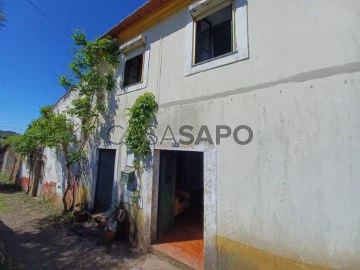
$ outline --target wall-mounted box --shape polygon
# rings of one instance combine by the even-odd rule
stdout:
[[[124,170],[121,171],[121,177],[120,181],[123,182],[127,184],[127,190],[130,191],[136,191],[137,187],[136,177],[135,176],[135,172],[134,168],[130,167],[125,167]]]

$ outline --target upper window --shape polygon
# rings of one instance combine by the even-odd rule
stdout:
[[[233,51],[233,12],[232,5],[228,5],[214,13],[196,22],[195,53],[194,62],[195,64],[220,56],[229,53]]]
[[[247,7],[247,1],[243,0],[199,0],[190,5],[186,17],[185,44],[184,75],[187,76],[240,61],[249,58],[248,30]]]
[[[120,55],[120,61],[117,79],[117,85],[119,85],[120,95],[125,93],[134,91],[146,88],[148,84],[149,65],[150,53],[150,32],[146,32],[124,43],[119,47]]]
[[[124,80],[123,85],[124,87],[128,86],[142,82],[143,64],[143,53],[141,54],[136,56],[126,61],[125,64]]]

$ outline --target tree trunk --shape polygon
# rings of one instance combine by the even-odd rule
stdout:
[[[31,190],[32,186],[32,184],[34,173],[34,169],[35,163],[34,158],[34,154],[30,154],[28,158],[29,168],[29,180],[27,189],[26,194],[29,194]]]
[[[64,209],[64,212],[71,212],[74,206],[74,198],[72,198],[71,202],[69,205],[67,200],[69,193],[71,197],[73,197],[71,191],[73,187],[71,180],[71,163],[70,165],[67,161],[66,164],[66,176],[67,174],[66,181],[66,188],[63,194],[62,200]]]
[[[39,177],[41,168],[41,164],[38,159],[35,159],[33,168],[33,172],[31,182],[32,183],[31,187],[29,191],[30,196],[33,197],[37,197],[38,188],[39,182]]]

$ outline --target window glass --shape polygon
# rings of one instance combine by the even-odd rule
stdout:
[[[199,63],[213,58],[219,56],[229,53],[233,50],[232,23],[232,4],[196,22],[195,59],[195,63]]]
[[[143,61],[143,54],[141,54],[137,56],[130,59],[126,61],[125,66],[124,81],[123,85],[124,87],[138,83],[142,81]]]

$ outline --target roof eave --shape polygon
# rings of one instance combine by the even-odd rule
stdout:
[[[176,12],[189,5],[194,0],[150,0],[140,7],[127,17],[118,24],[113,27],[102,36],[103,37],[108,36],[115,37],[118,41],[123,42],[141,33],[152,26],[170,16]]]

